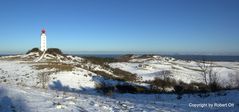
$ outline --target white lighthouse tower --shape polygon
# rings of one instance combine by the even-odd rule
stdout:
[[[41,49],[40,47],[41,51],[46,51],[47,50],[46,41],[46,33],[45,29],[42,29],[41,34]]]

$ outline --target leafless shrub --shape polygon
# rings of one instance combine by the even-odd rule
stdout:
[[[217,75],[217,72],[213,72],[211,68],[210,71],[208,75],[209,77],[209,84],[212,83],[216,83],[214,82],[218,83],[219,79]]]
[[[98,91],[103,93],[105,95],[111,97],[113,95],[115,88],[114,86],[109,86],[104,82],[100,82],[102,83],[97,83],[95,86],[96,90],[98,90]]]
[[[37,77],[39,81],[39,82],[44,90],[45,89],[47,88],[47,85],[50,79],[50,75],[49,77],[50,74],[48,73],[42,72],[44,73],[39,73]]]
[[[218,82],[219,80],[217,74],[218,73],[213,71],[213,66],[212,62],[200,61],[202,62],[197,62],[197,64],[200,69],[200,73],[203,78],[204,82],[207,86],[209,86],[210,91],[217,91],[221,89],[222,88]]]
[[[206,61],[202,61],[200,62],[201,61],[197,62],[197,64],[199,68],[201,73],[200,73],[203,78],[204,81],[207,86],[208,84],[207,76],[211,65],[206,63]]]
[[[219,78],[218,80],[217,73],[215,72],[211,74],[209,74],[209,77],[210,81],[209,86],[211,91],[214,92],[222,89],[222,87],[219,83]]]
[[[175,79],[172,79],[168,77],[166,77],[163,79],[156,77],[155,76],[154,80],[150,81],[147,82],[153,86],[150,88],[155,89],[161,89],[162,87],[162,91],[165,91],[166,88],[171,87],[175,87],[173,86],[177,84],[175,83],[177,83]]]
[[[200,61],[198,62],[197,63],[197,64],[200,70],[200,73],[203,78],[205,84],[208,85],[212,83],[214,83],[218,81],[217,74],[217,73],[213,71],[213,66],[212,62]]]

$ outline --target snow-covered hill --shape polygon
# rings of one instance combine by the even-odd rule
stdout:
[[[137,74],[140,77],[142,77],[142,81],[148,80],[152,80],[156,77],[160,77],[164,71],[170,71],[170,77],[176,79],[176,80],[180,80],[187,83],[194,82],[203,82],[202,76],[200,74],[200,69],[197,64],[197,62],[193,61],[177,60],[173,58],[157,56],[151,56],[153,57],[143,58],[133,58],[127,62],[122,62],[110,63],[110,66],[114,68],[118,68],[129,72]],[[239,62],[212,62],[213,66],[213,71],[215,71],[220,79],[219,83],[220,82],[230,82],[230,77],[227,75],[232,74],[234,74],[239,73]]]
[[[8,56],[0,57],[0,111],[7,112],[15,112],[13,111],[22,112],[52,112],[50,111],[83,112],[87,111],[94,112],[109,112],[113,111],[118,112],[136,111],[134,112],[143,111],[151,111],[155,112],[162,111],[226,111],[224,110],[236,111],[239,107],[239,103],[237,99],[238,95],[238,91],[234,90],[217,93],[210,93],[210,96],[201,98],[198,94],[183,95],[182,99],[177,99],[177,95],[173,94],[121,94],[117,93],[107,96],[97,92],[96,88],[98,84],[104,82],[108,85],[113,85],[127,83],[120,81],[106,78],[101,74],[97,74],[93,71],[100,71],[112,76],[117,77],[111,69],[98,64],[94,64],[81,57],[72,56],[54,55],[46,53],[39,62],[33,61],[39,58],[42,55],[38,53],[30,53],[25,55]],[[138,77],[142,77],[142,79],[137,82],[127,82],[135,85],[148,86],[148,85],[140,81],[151,80],[160,75],[161,71],[170,71],[170,77],[190,83],[192,81],[201,82],[202,80],[197,70],[198,68],[195,61],[186,61],[173,59],[168,57],[153,56],[145,58],[134,57],[127,62],[116,62],[108,64],[113,68],[117,68],[137,74]],[[216,69],[222,78],[228,79],[228,73],[237,73],[239,62],[213,62],[215,71]],[[233,103],[235,107],[215,107],[211,108],[207,107],[189,107],[190,103],[194,104],[207,103]],[[47,81],[48,89],[42,89],[39,80],[39,74],[47,74],[49,77],[49,81]]]

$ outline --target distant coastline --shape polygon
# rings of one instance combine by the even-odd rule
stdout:
[[[172,57],[176,59],[187,60],[192,60],[194,61],[198,60],[215,61],[220,61],[235,62],[239,62],[239,56],[232,56],[216,55],[166,55],[154,54],[157,55],[169,57]],[[91,57],[108,58],[115,58],[119,57],[123,55],[126,55],[124,54],[68,54],[70,55],[84,57]],[[0,54],[0,56],[19,55],[17,54]],[[135,54],[138,55],[144,55],[142,54]]]
[[[177,59],[188,60],[195,60],[193,61],[199,60],[214,61],[222,61],[235,62],[239,62],[239,56],[231,56],[215,55],[159,55],[161,56],[172,57]],[[120,56],[124,55],[126,54],[73,54],[71,55],[85,57],[89,57],[94,56],[92,57],[108,58],[116,58]],[[160,54],[156,54],[154,55],[158,55]],[[136,54],[139,55],[141,54]]]
[[[7,56],[18,55],[22,55],[20,54],[0,54],[0,56]]]

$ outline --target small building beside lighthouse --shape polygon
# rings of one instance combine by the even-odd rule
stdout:
[[[46,44],[47,40],[46,42],[47,37],[46,39],[46,33],[45,29],[42,29],[41,34],[41,46],[40,50],[42,51],[46,51],[47,49],[47,45]]]

